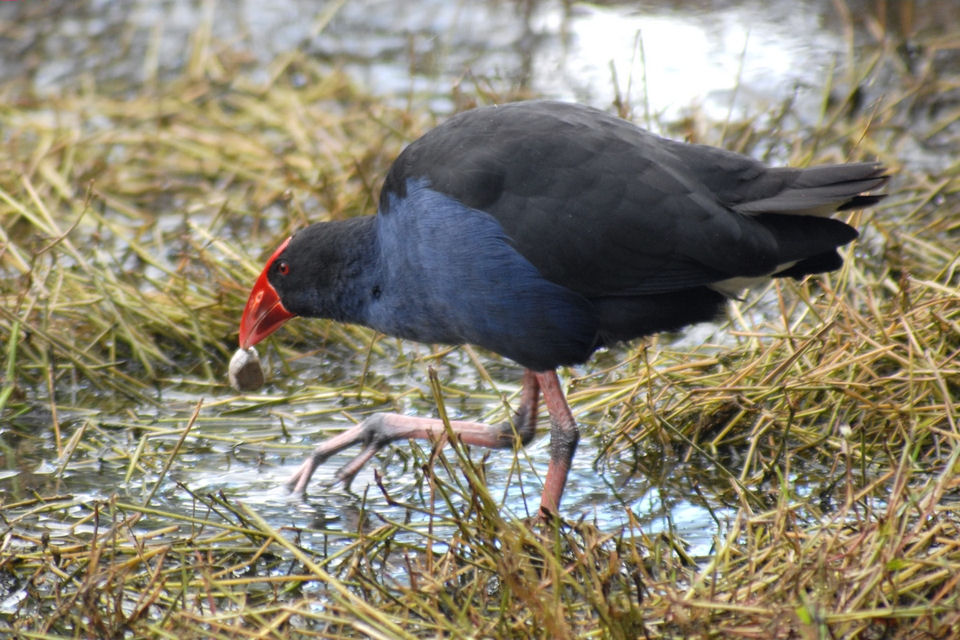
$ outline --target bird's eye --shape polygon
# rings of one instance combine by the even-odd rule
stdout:
[[[284,261],[280,261],[277,266],[277,270],[280,275],[285,276],[289,274],[290,270],[289,264]]]

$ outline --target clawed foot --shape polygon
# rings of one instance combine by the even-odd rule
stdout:
[[[362,468],[378,451],[391,442],[405,436],[386,424],[385,417],[390,414],[377,413],[370,416],[360,423],[343,432],[324,441],[308,456],[286,484],[287,490],[296,495],[301,496],[305,495],[307,485],[317,468],[331,456],[357,443],[364,444],[362,451],[336,472],[336,480],[342,482],[348,487],[356,475]]]
[[[415,438],[436,441],[447,436],[446,426],[440,419],[422,418],[390,413],[378,413],[370,416],[362,422],[323,442],[308,457],[287,483],[287,489],[297,495],[304,495],[308,484],[316,469],[331,456],[354,444],[362,444],[363,448],[358,454],[337,471],[336,480],[341,481],[348,487],[356,475],[373,456],[394,440]],[[450,428],[466,444],[495,448],[512,447],[514,429],[508,424],[493,426],[479,423],[462,421],[450,421]]]
[[[305,495],[306,487],[317,468],[331,456],[355,444],[362,444],[364,448],[358,454],[337,471],[335,478],[348,486],[360,470],[379,451],[394,440],[415,438],[437,442],[451,433],[464,444],[493,448],[508,448],[516,443],[525,444],[534,436],[536,426],[538,397],[542,394],[552,421],[551,438],[551,459],[548,467],[538,518],[546,523],[555,519],[579,436],[575,421],[561,390],[559,381],[555,372],[535,372],[527,370],[524,375],[520,406],[513,422],[494,425],[464,421],[445,421],[388,413],[373,414],[362,422],[321,443],[304,462],[287,483],[288,490],[300,496]]]

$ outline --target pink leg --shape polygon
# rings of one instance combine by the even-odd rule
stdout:
[[[350,446],[360,443],[364,444],[364,449],[337,472],[337,478],[348,485],[361,468],[383,447],[395,440],[415,438],[436,441],[447,433],[440,419],[422,418],[390,413],[378,413],[369,417],[359,424],[321,443],[293,475],[287,484],[289,491],[303,495],[314,471],[329,457]],[[540,385],[543,375],[528,370],[524,372],[521,394],[521,401],[514,420],[495,425],[464,421],[450,421],[451,428],[464,443],[491,448],[505,448],[514,445],[515,434],[520,437],[522,444],[529,443],[535,432]]]
[[[536,373],[551,420],[550,458],[541,501],[540,513],[543,518],[556,516],[574,455],[579,441],[579,432],[571,411],[561,388],[555,371]]]

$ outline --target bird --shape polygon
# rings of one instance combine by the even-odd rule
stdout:
[[[493,425],[458,419],[448,423],[464,444],[495,448],[524,446],[535,436],[541,395],[551,422],[548,469],[543,484],[539,516],[556,518],[580,434],[557,374],[558,367],[582,364],[601,348],[719,317],[727,301],[772,278],[795,278],[835,270],[844,263],[837,249],[859,236],[853,226],[832,217],[833,213],[872,206],[886,194],[874,192],[888,181],[887,169],[879,162],[855,162],[798,168],[770,166],[751,157],[724,149],[661,137],[600,109],[569,102],[532,100],[476,108],[456,114],[408,145],[396,158],[385,178],[374,215],[318,222],[296,231],[272,253],[252,288],[238,328],[240,348],[249,349],[296,315],[364,325],[387,335],[429,344],[476,345],[516,362],[523,370],[518,406],[510,419]],[[362,450],[336,473],[347,484],[378,451],[398,439],[440,440],[447,432],[441,419],[378,412],[318,445],[289,480],[288,489],[303,496],[313,472],[329,457],[355,444]]]

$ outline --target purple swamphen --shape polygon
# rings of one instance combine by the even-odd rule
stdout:
[[[294,316],[321,317],[368,326],[386,334],[427,343],[475,344],[510,358],[525,368],[519,406],[513,419],[494,425],[452,420],[453,431],[467,444],[504,448],[533,438],[541,392],[552,423],[550,457],[540,508],[542,515],[556,514],[580,434],[555,372],[558,366],[585,362],[599,347],[715,318],[728,298],[770,278],[803,276],[837,269],[843,263],[836,250],[858,236],[852,227],[830,217],[834,212],[872,205],[884,196],[870,193],[888,180],[879,163],[856,163],[797,168],[772,167],[735,152],[660,138],[608,113],[579,105],[547,101],[531,101],[475,109],[454,116],[408,146],[394,162],[383,185],[377,215],[314,224],[292,235],[273,253],[254,286],[242,317],[238,341],[246,350]],[[317,466],[334,453],[359,442],[363,448],[337,475],[347,483],[380,448],[399,438],[439,438],[446,432],[440,420],[381,412],[319,445],[294,475],[289,488],[302,494]]]

